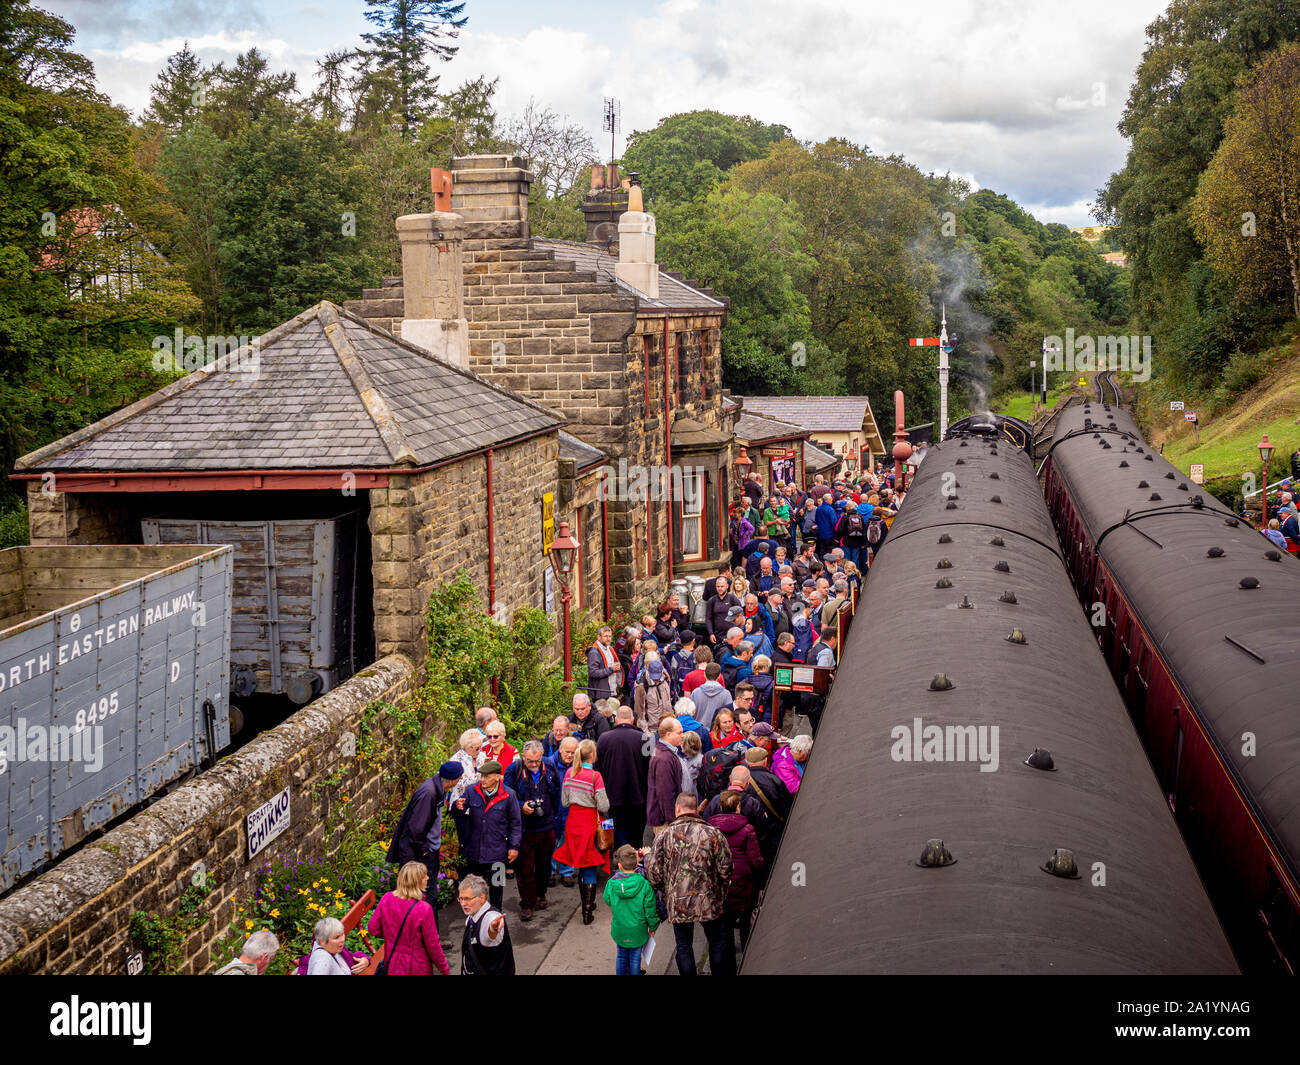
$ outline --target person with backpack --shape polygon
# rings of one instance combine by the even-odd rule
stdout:
[[[694,717],[704,724],[706,731],[718,709],[733,706],[733,696],[721,682],[722,666],[719,662],[711,661],[704,668],[706,680],[694,690],[689,698],[694,707]],[[731,651],[724,643],[723,647],[727,652]]]
[[[846,560],[852,562],[856,565],[863,564],[860,560],[868,542],[867,534],[868,523],[852,499],[847,499],[843,513],[835,528],[835,535],[839,538],[844,551]]]
[[[611,936],[616,946],[615,975],[643,975],[642,958],[645,947],[657,929],[661,921],[657,899],[649,882],[638,870],[638,852],[634,847],[624,844],[614,854],[617,870],[605,885],[603,897],[611,913]]]
[[[753,671],[744,683],[737,683],[733,696],[736,711],[750,709],[756,721],[771,721],[771,716],[774,681],[772,674],[772,658],[766,655],[756,655],[751,663]]]
[[[643,731],[651,733],[657,731],[658,723],[664,716],[672,714],[672,686],[668,670],[656,651],[646,653],[644,666],[634,686],[633,702],[637,726]]]
[[[795,607],[792,613],[791,631],[794,637],[794,647],[791,653],[794,661],[802,664],[807,661],[807,656],[816,641],[816,633],[813,628],[806,611],[800,607]]]
[[[711,816],[705,815],[707,823],[721,832],[727,840],[733,863],[724,910],[725,921],[724,946],[727,959],[727,971],[735,971],[736,936],[738,932],[742,952],[747,942],[751,916],[756,896],[756,882],[764,864],[755,829],[741,812],[742,796],[736,792],[726,791],[719,798],[719,812]]]
[[[684,695],[683,686],[686,676],[695,669],[695,652],[696,638],[693,632],[688,629],[682,632],[677,648],[665,656],[668,667],[673,700]]]

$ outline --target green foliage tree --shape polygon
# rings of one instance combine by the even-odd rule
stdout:
[[[640,174],[648,211],[663,205],[703,200],[723,179],[731,169],[741,163],[763,157],[772,145],[790,136],[786,126],[765,124],[748,116],[739,117],[705,109],[667,116],[653,130],[633,132],[628,138],[623,157],[623,170]]]
[[[445,0],[366,0],[365,18],[377,29],[362,35],[377,65],[390,79],[394,86],[393,99],[403,133],[409,135],[422,121],[436,92],[439,77],[431,72],[427,63],[429,57],[447,62],[456,52],[458,47],[447,42],[456,38],[468,20],[460,14],[466,5]]]
[[[1263,59],[1240,87],[1233,112],[1226,122],[1224,138],[1201,179],[1191,212],[1197,238],[1205,245],[1208,263],[1230,283],[1238,302],[1261,300],[1288,303],[1292,316],[1300,317],[1300,146],[1300,45],[1289,42]]]
[[[171,131],[183,130],[198,114],[206,101],[207,75],[200,61],[186,41],[181,51],[170,56],[165,67],[155,80],[151,88],[150,101],[143,115],[144,121],[155,123]]]
[[[150,364],[149,337],[198,306],[153,250],[148,222],[159,188],[136,164],[133,132],[125,112],[111,106],[94,87],[93,66],[72,49],[72,26],[22,1],[0,9],[0,460],[8,470],[16,457],[100,417],[158,386]],[[135,262],[121,280],[94,287],[92,280],[121,266],[129,253]],[[117,234],[95,235],[108,222]],[[5,478],[0,493],[13,493],[12,482]]]
[[[1096,217],[1111,226],[1128,255],[1131,303],[1139,332],[1153,334],[1161,363],[1177,376],[1201,377],[1218,372],[1229,349],[1249,339],[1259,319],[1248,307],[1239,312],[1215,301],[1224,291],[1210,283],[1192,221],[1192,204],[1202,172],[1209,166],[1222,139],[1238,78],[1283,42],[1300,40],[1300,7],[1263,0],[1172,0],[1165,12],[1147,27],[1147,44],[1119,128],[1131,143],[1125,165],[1099,190]]]

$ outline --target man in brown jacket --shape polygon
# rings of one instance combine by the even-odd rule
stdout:
[[[647,865],[648,880],[662,894],[676,940],[676,960],[680,975],[696,975],[693,946],[695,923],[701,923],[708,943],[711,973],[715,975],[734,975],[734,959],[729,959],[726,949],[724,907],[733,866],[730,848],[723,833],[705,822],[698,814],[698,801],[693,794],[683,793],[676,798],[674,819],[655,839]]]

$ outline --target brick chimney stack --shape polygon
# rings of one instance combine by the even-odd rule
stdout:
[[[437,358],[462,368],[469,368],[468,326],[464,311],[463,260],[462,245],[467,224],[455,213],[436,213],[399,216],[396,223],[402,254],[404,310],[401,333],[403,339],[427,350]]]
[[[644,212],[640,185],[634,176],[628,190],[628,209],[618,221],[619,239],[618,262],[614,270],[617,278],[652,299],[657,299],[659,292],[659,270],[656,260],[655,243],[656,229],[654,216]]]

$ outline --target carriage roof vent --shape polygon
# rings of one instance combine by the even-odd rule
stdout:
[[[1236,527],[1240,524],[1236,518],[1227,518],[1224,523],[1227,526],[1232,527]]]
[[[1128,468],[1129,466],[1126,460],[1122,460],[1117,468]]]
[[[1276,562],[1281,561],[1282,556],[1280,552],[1276,550],[1269,550],[1264,553],[1264,556],[1267,560]]]
[[[992,503],[1002,504],[1002,501],[999,495],[993,495],[989,501]]]
[[[945,509],[952,510],[957,509],[957,502],[950,500],[946,505]]]
[[[999,560],[993,567],[995,571],[1002,572],[1010,572],[1010,565],[1004,560]]]
[[[915,863],[922,868],[934,868],[943,867],[955,864],[956,860],[940,838],[927,840],[919,860]]]
[[[929,686],[929,691],[948,691],[955,689],[955,684],[949,679],[945,673],[938,673],[932,679]]]
[[[939,538],[937,542],[940,544],[944,544],[951,543],[952,539],[950,535],[944,532]]]
[[[958,609],[974,609],[974,604],[969,601],[969,597],[967,595],[963,595],[962,601],[958,605]]]
[[[1001,547],[1006,545],[1003,539],[999,534],[999,536],[995,536],[988,542],[992,546],[997,546]]]
[[[1028,758],[1024,760],[1024,764],[1033,768],[1045,771],[1055,771],[1055,766],[1051,753],[1048,749],[1036,747],[1033,752]]]
[[[1006,641],[1022,645],[1027,644],[1027,640],[1022,630],[1016,627],[1006,638]]]
[[[945,589],[953,587],[950,579],[946,576],[940,578],[936,583],[935,587],[938,589]]]
[[[1163,499],[1158,492],[1152,492],[1149,498],[1149,501],[1160,501]]]
[[[1258,588],[1260,584],[1259,580],[1255,577],[1251,576],[1247,576],[1242,578],[1239,583],[1239,587],[1246,590],[1250,590]]]
[[[1044,871],[1056,877],[1071,879],[1081,879],[1073,852],[1065,848],[1056,848],[1051,856],[1040,868]]]
[[[1003,594],[999,597],[999,601],[1008,604],[1017,604],[1018,600],[1014,593],[1009,590],[1004,590]]]
[[[1219,558],[1224,557],[1225,552],[1221,547],[1213,546],[1207,550],[1207,557],[1214,558]]]
[[[1175,480],[1175,475],[1172,471],[1165,473],[1165,479]]]
[[[1000,479],[1000,474],[996,471],[991,471],[988,475],[989,479],[998,480]]]
[[[1145,480],[1140,480],[1137,486],[1138,489],[1145,489],[1150,487],[1148,482]]]
[[[951,561],[945,557],[939,560],[935,568],[940,570],[953,568]]]

